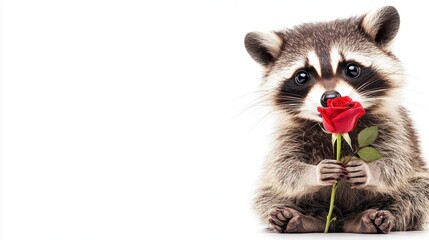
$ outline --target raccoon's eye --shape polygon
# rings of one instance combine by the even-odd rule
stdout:
[[[307,82],[310,78],[309,74],[305,71],[301,70],[303,71],[299,71],[296,75],[295,78],[295,82],[299,85],[301,85]]]
[[[361,72],[361,68],[356,64],[352,63],[349,63],[346,67],[345,71],[346,75],[350,77],[355,78],[359,77]]]

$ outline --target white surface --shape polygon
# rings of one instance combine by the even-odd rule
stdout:
[[[1,54],[2,104],[2,204],[1,215],[3,239],[271,239],[327,239],[323,234],[297,235],[282,235],[266,233],[258,223],[250,208],[256,180],[270,141],[270,120],[262,103],[258,103],[258,85],[261,72],[244,50],[243,39],[247,31],[277,29],[312,20],[325,20],[361,14],[377,6],[392,4],[400,11],[402,24],[396,43],[396,53],[403,61],[408,73],[409,83],[404,104],[409,107],[421,135],[426,157],[428,157],[429,129],[425,115],[429,85],[427,73],[428,38],[425,24],[428,20],[428,7],[409,2],[373,1],[354,1],[259,1],[210,1],[7,1],[3,1]],[[395,239],[405,237],[428,238],[428,232],[391,234],[382,239]],[[359,235],[330,234],[331,239],[363,238]],[[382,238],[366,234],[364,238]]]
[[[236,236],[245,239],[305,239],[310,239],[314,240],[323,239],[331,239],[335,240],[352,239],[360,240],[365,239],[381,239],[386,240],[409,239],[424,240],[428,239],[429,234],[426,232],[395,232],[388,235],[370,234],[360,234],[338,233],[331,233],[328,235],[321,233],[299,234],[279,234],[263,231],[262,231],[249,235],[245,234]],[[233,239],[232,237],[229,239]]]

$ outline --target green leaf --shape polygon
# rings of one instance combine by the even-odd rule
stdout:
[[[350,137],[348,133],[343,133],[342,135],[345,141],[347,142],[351,149],[353,149],[351,142],[351,141]]]
[[[381,158],[381,156],[378,150],[372,147],[363,147],[365,148],[361,148],[357,153],[361,159],[368,162],[375,161]]]
[[[374,143],[377,138],[378,134],[378,128],[377,126],[373,126],[363,129],[358,135],[358,143],[360,148],[362,148],[370,145]]]

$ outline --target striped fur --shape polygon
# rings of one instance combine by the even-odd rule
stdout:
[[[321,130],[321,118],[315,108],[320,105],[320,98],[324,91],[336,90],[342,95],[347,95],[361,102],[368,113],[359,121],[356,131],[350,134],[352,139],[357,139],[355,133],[366,127],[375,125],[379,126],[379,137],[374,146],[382,152],[383,159],[368,164],[373,175],[374,185],[360,189],[352,189],[344,184],[339,187],[334,213],[338,219],[332,226],[332,231],[342,231],[343,222],[370,208],[391,211],[395,217],[394,231],[417,230],[423,229],[428,219],[429,209],[429,174],[421,155],[417,136],[407,112],[401,105],[400,96],[401,88],[405,80],[401,63],[388,49],[399,27],[399,16],[393,7],[386,7],[360,17],[356,17],[328,22],[306,24],[272,34],[255,33],[245,36],[247,49],[253,58],[264,66],[265,76],[261,86],[277,117],[277,131],[274,146],[266,160],[255,200],[254,207],[261,220],[268,226],[269,211],[274,208],[289,207],[324,221],[328,209],[330,188],[316,185],[316,166],[322,159],[332,159],[333,151],[329,136]],[[361,80],[351,79],[344,76],[344,66],[353,61],[361,66],[366,75]],[[312,80],[301,86],[294,85],[294,77],[297,71],[304,69],[310,73]],[[273,38],[273,49],[269,49],[269,37]],[[349,149],[343,148],[344,155],[352,154]],[[392,24],[385,24],[388,19]]]

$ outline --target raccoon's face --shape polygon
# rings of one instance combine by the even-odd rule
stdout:
[[[245,46],[252,58],[263,66],[265,73],[262,87],[277,110],[289,115],[301,118],[322,121],[316,107],[325,106],[328,99],[340,96],[350,96],[353,100],[361,102],[366,111],[385,111],[398,104],[398,91],[403,80],[403,76],[401,64],[389,50],[389,45],[399,30],[399,15],[395,8],[388,6],[359,17],[323,23],[305,24],[289,30],[268,33],[252,32],[247,34],[245,40]]]

